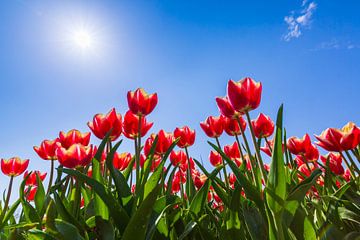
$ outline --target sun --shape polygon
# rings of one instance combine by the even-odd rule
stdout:
[[[84,29],[80,29],[73,32],[73,41],[75,45],[81,49],[86,50],[90,49],[93,47],[94,43],[94,39],[90,32],[88,30]]]

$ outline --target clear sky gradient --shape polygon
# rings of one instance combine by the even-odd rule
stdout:
[[[155,122],[152,132],[162,128],[170,132],[177,126],[189,125],[197,130],[197,140],[189,152],[197,159],[202,158],[206,166],[210,167],[207,160],[210,149],[206,142],[207,138],[198,125],[208,116],[218,114],[214,97],[225,95],[227,81],[231,78],[237,80],[249,76],[263,83],[263,93],[260,108],[250,114],[254,119],[260,111],[274,118],[279,105],[284,102],[284,122],[289,135],[320,134],[326,127],[341,127],[349,121],[360,123],[359,95],[360,81],[360,3],[356,1],[286,1],[230,1],[225,4],[218,1],[91,1],[11,1],[0,3],[0,103],[1,109],[0,128],[0,158],[8,158],[15,156],[31,159],[29,169],[47,171],[51,163],[39,159],[32,148],[43,140],[56,138],[60,130],[68,131],[73,128],[89,132],[86,124],[97,112],[104,113],[114,107],[123,114],[127,110],[126,93],[139,87],[158,93],[159,104],[147,120]],[[69,40],[73,31],[80,26],[91,31],[95,47],[89,51],[82,51]],[[0,173],[0,192],[6,188],[8,179]],[[130,151],[131,142],[127,139],[119,151]],[[232,143],[232,139],[224,136],[220,139],[223,144]],[[94,136],[91,142],[98,143]]]

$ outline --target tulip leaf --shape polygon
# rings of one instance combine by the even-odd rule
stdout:
[[[266,232],[267,227],[262,217],[257,209],[253,204],[251,201],[246,200],[243,205],[243,213],[246,226],[252,239],[256,240],[259,239],[267,239],[267,230]]]
[[[23,180],[20,186],[19,191],[20,199],[26,220],[29,222],[35,223],[36,222],[40,223],[40,217],[38,213],[34,207],[25,199],[25,185],[27,180],[30,175],[29,173]]]
[[[143,239],[145,238],[149,220],[151,212],[153,211],[153,207],[157,198],[159,192],[162,186],[160,185],[156,185],[156,186],[147,196],[140,205],[136,212],[135,213],[130,220],[124,232],[122,240]]]
[[[68,174],[76,177],[83,181],[88,185],[92,187],[92,188],[104,202],[109,209],[109,214],[113,217],[114,221],[118,228],[122,231],[126,228],[126,224],[128,223],[129,219],[129,217],[124,209],[118,203],[111,194],[109,194],[103,185],[94,179],[90,178],[84,174],[72,169],[63,169],[62,171]]]
[[[45,198],[45,191],[43,185],[43,184],[38,173],[36,172],[35,171],[36,175],[37,188],[36,193],[34,199],[35,204],[36,208],[39,213],[42,211],[44,203],[46,199]]]
[[[127,183],[126,179],[123,175],[119,170],[114,168],[113,161],[114,155],[116,151],[122,142],[122,140],[120,140],[111,150],[108,154],[106,160],[106,165],[110,172],[112,178],[113,178],[117,192],[120,198],[120,199],[129,197],[131,194],[131,190]],[[123,206],[125,204],[121,201],[120,201]]]
[[[285,173],[284,158],[282,150],[282,123],[283,105],[280,106],[277,116],[275,136],[274,145],[272,153],[272,159],[266,187],[272,191],[276,196],[282,200],[285,200],[286,194],[286,178]],[[267,197],[268,205],[271,210],[274,214],[278,214],[283,208],[276,199],[274,195],[267,192]]]
[[[220,149],[217,146],[210,142],[208,142],[222,157],[227,163],[235,175],[237,180],[239,183],[241,187],[243,187],[245,193],[247,198],[255,202],[255,204],[259,207],[260,211],[265,218],[266,215],[264,206],[264,202],[259,192],[256,187],[252,184],[240,170],[234,162],[228,158],[226,154]]]
[[[104,219],[108,219],[109,217],[109,212],[107,207],[101,197],[95,191],[94,198],[95,214],[96,216],[100,216]],[[101,169],[100,162],[95,159],[93,159],[92,162],[92,178],[98,182],[103,185],[104,183],[104,181],[101,175]]]
[[[54,199],[56,207],[57,213],[60,215],[61,219],[65,220],[65,221],[70,223],[76,226],[79,230],[84,231],[86,230],[83,227],[75,217],[69,213],[69,212],[65,206],[59,195],[55,192],[54,193]]]
[[[110,221],[103,219],[99,216],[95,216],[95,219],[97,234],[99,238],[99,239],[106,240],[111,240],[115,239],[115,234],[114,229]]]
[[[6,213],[2,222],[1,224],[0,222],[0,232],[1,230],[6,224],[13,215],[20,203],[21,202],[19,198],[17,201],[12,204],[12,205]]]
[[[204,205],[205,205],[207,201],[207,196],[209,191],[210,183],[211,185],[211,180],[209,179],[207,179],[203,186],[200,189],[195,195],[190,205],[190,211],[194,213],[195,215],[199,215],[202,209],[204,209]]]

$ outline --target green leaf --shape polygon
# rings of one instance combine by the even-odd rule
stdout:
[[[148,195],[140,205],[138,209],[130,220],[124,232],[122,240],[144,239],[145,238],[149,220],[151,212],[152,212],[153,206],[157,198],[159,192],[162,186],[161,185],[157,185],[153,191],[148,194]]]
[[[344,207],[339,207],[338,210],[339,215],[340,219],[351,221],[355,223],[356,224],[360,225],[360,216],[356,213]]]
[[[184,232],[180,235],[178,239],[181,240],[186,238],[193,230],[197,225],[197,223],[193,221],[190,221],[186,226]]]
[[[265,217],[266,217],[264,202],[259,192],[256,187],[254,187],[253,183],[248,180],[245,175],[244,175],[233,161],[229,159],[227,155],[220,149],[215,145],[212,143],[208,141],[208,142],[222,157],[227,163],[235,175],[237,180],[241,187],[243,187],[245,193],[247,198],[255,202],[255,203],[258,207],[260,210],[261,214]]]
[[[209,179],[207,179],[203,186],[201,188],[195,195],[190,205],[190,211],[194,213],[195,215],[199,215],[199,214],[204,208],[204,206],[207,202],[207,196],[209,191],[210,183],[211,185],[211,180]]]
[[[19,193],[20,199],[24,213],[25,217],[28,222],[32,222],[32,223],[36,222],[40,223],[40,217],[37,211],[36,210],[25,198],[24,191],[27,178],[28,180],[29,175],[27,175],[23,180],[20,186],[19,191],[20,191]]]
[[[290,226],[291,232],[295,235],[297,239],[302,240],[310,240],[317,239],[316,236],[316,232],[312,223],[305,212],[300,206],[297,210],[292,222]]]
[[[122,173],[117,169],[115,169],[113,165],[113,161],[114,155],[120,145],[121,145],[122,141],[121,139],[111,150],[108,154],[106,160],[106,165],[110,172],[112,178],[113,178],[117,192],[118,196],[119,194],[120,199],[125,198],[131,196],[131,190],[127,183],[126,179]],[[124,205],[124,201],[120,201],[122,205]]]
[[[129,217],[125,210],[118,203],[111,194],[109,194],[103,185],[94,179],[90,178],[86,175],[75,170],[71,169],[63,169],[62,171],[68,174],[76,177],[83,181],[88,185],[92,187],[92,188],[99,196],[104,202],[109,209],[109,213],[112,217],[117,227],[122,231],[125,229],[127,224],[129,220]]]
[[[246,226],[250,235],[253,240],[262,239],[267,239],[268,234],[266,230],[267,228],[264,221],[256,207],[255,207],[251,201],[247,200],[246,200],[243,205],[243,213]]]
[[[84,239],[80,234],[77,228],[73,225],[67,222],[60,219],[56,219],[55,222],[55,226],[58,231],[63,237],[65,239],[79,240],[83,240]]]
[[[38,174],[36,173],[37,188],[36,193],[34,199],[35,205],[38,212],[41,212],[43,208],[45,200],[45,192],[42,181],[41,180]]]
[[[13,215],[20,203],[20,199],[19,199],[14,203],[13,204],[6,213],[5,215],[2,223],[0,223],[0,231],[8,221]]]
[[[266,187],[270,189],[279,199],[285,200],[286,194],[286,177],[285,172],[284,159],[282,149],[282,123],[283,105],[281,105],[278,112],[277,117],[275,137],[273,150],[272,155],[272,159]],[[274,214],[278,214],[283,208],[271,193],[269,195],[267,191],[267,199],[268,205],[270,209]]]
[[[95,192],[94,197],[95,214],[96,216],[100,216],[104,219],[109,219],[109,212],[107,207],[101,197]],[[104,181],[101,175],[101,169],[100,162],[96,159],[94,158],[92,161],[92,178],[102,185],[104,184]]]
[[[290,193],[285,202],[285,206],[284,217],[286,219],[285,223],[286,227],[290,225],[295,214],[300,204],[304,199],[306,195],[306,194],[309,190],[316,182],[317,178],[321,175],[322,171],[319,169],[315,169],[308,178],[307,178],[297,185],[296,186]]]
[[[103,219],[99,216],[95,216],[96,228],[99,239],[106,240],[111,240],[115,239],[115,235],[113,226],[112,226],[111,222],[108,221]]]

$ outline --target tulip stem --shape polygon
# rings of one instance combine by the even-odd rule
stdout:
[[[73,208],[73,213],[76,219],[78,218],[79,214],[81,199],[81,188],[82,182],[78,179],[76,179],[75,182],[75,196]]]
[[[222,160],[223,170],[223,171],[225,182],[227,189],[229,189],[229,183],[226,169],[226,165],[224,160]],[[217,144],[220,150],[221,150],[221,147],[220,142],[218,138],[219,137],[215,137]]]
[[[51,159],[51,165],[50,174],[48,186],[47,193],[47,195],[49,195],[51,188],[53,180],[54,168],[54,161],[55,160]]]
[[[245,134],[244,130],[240,127],[241,135],[242,135],[245,145],[247,153],[248,153],[251,166],[252,169],[251,170],[252,176],[256,186],[258,186],[257,177],[256,179],[255,172],[255,163],[253,161],[250,148],[247,140]],[[241,123],[239,117],[236,117],[237,121],[239,125],[240,126],[241,126]]]
[[[360,156],[358,152],[352,149],[351,151],[354,155],[360,164]]]
[[[189,153],[187,147],[185,147],[185,152],[186,154],[188,167],[187,168],[187,179],[186,184],[188,184],[186,188],[188,196],[187,196],[189,200],[192,200],[192,198],[195,193],[194,185],[191,174],[191,167]]]
[[[264,137],[265,140],[267,145],[270,150],[271,154],[272,152],[272,148],[269,141],[268,141],[267,137]]]
[[[135,193],[137,194],[139,189],[138,187],[140,183],[140,160],[141,142],[141,125],[142,115],[139,115],[138,118],[138,134],[136,138],[135,139],[135,148],[136,154],[135,152],[136,158],[136,178]]]
[[[350,172],[351,177],[355,180],[355,175],[352,168],[349,163],[347,159],[345,157],[341,151],[339,153],[344,160],[345,163]]]
[[[0,216],[0,225],[2,225],[2,222],[8,207],[12,189],[13,181],[14,176],[11,176],[10,179],[9,183],[8,188],[7,196],[5,200],[4,207],[2,210],[2,212]]]
[[[235,138],[238,146],[242,161],[243,159],[244,161],[244,155],[243,154],[241,145],[237,134],[235,134]]]
[[[345,152],[350,161],[353,166],[355,171],[359,174],[360,174],[360,171],[353,159],[347,150],[345,150]]]
[[[259,148],[256,142],[255,134],[254,133],[251,122],[250,116],[248,111],[246,111],[246,115],[252,138],[256,153],[256,157],[258,161],[259,166],[261,171],[262,176],[265,182],[267,181],[267,177],[266,172],[264,168],[264,165],[261,156]]]

